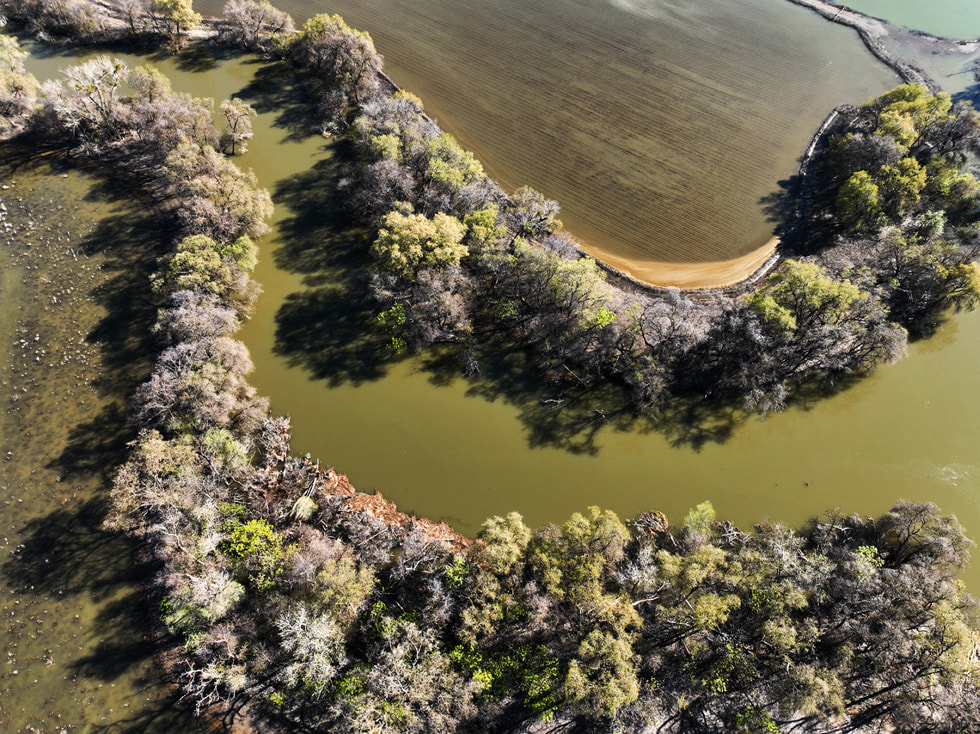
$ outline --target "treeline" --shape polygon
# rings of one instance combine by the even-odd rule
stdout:
[[[798,532],[767,522],[748,534],[716,519],[708,503],[694,508],[675,531],[655,512],[625,523],[597,508],[532,532],[516,514],[489,519],[475,542],[399,513],[380,499],[354,493],[338,475],[290,455],[288,420],[271,416],[247,381],[248,353],[232,336],[254,300],[252,237],[263,232],[269,197],[221,154],[209,104],[173,92],[158,73],[104,58],[66,69],[66,80],[37,85],[14,62],[8,78],[20,80],[7,126],[29,140],[121,175],[150,201],[173,214],[174,242],[152,283],[162,303],[156,327],[162,350],[152,375],[134,397],[133,418],[141,433],[115,477],[108,526],[137,535],[154,558],[163,619],[184,647],[182,685],[200,707],[246,699],[252,712],[291,730],[344,732],[643,731],[967,731],[980,727],[977,663],[972,656],[976,606],[956,578],[970,545],[957,522],[930,505],[901,503],[877,520],[831,513]],[[554,373],[574,371],[578,380],[608,378],[610,359],[588,368],[593,355],[622,353],[624,313],[650,354],[669,347],[718,360],[707,341],[712,329],[740,328],[729,340],[756,338],[759,360],[769,359],[759,326],[767,318],[818,359],[825,344],[854,358],[838,341],[891,334],[859,286],[832,279],[813,264],[792,264],[750,300],[729,304],[716,322],[679,293],[631,307],[559,233],[555,204],[527,189],[507,198],[488,181],[477,161],[436,128],[409,94],[386,95],[379,77],[343,60],[343,48],[369,49],[370,40],[333,18],[315,18],[295,41],[275,44],[298,61],[318,59],[321,101],[327,124],[349,131],[362,163],[350,189],[350,204],[376,225],[374,285],[395,338],[416,344],[457,339],[477,358],[475,335],[524,336]],[[670,373],[651,357],[630,367],[645,385],[670,384]],[[484,292],[493,309],[469,309],[469,301]],[[405,293],[430,292],[427,312]],[[384,187],[394,187],[390,207],[375,204]],[[808,360],[796,359],[798,375],[808,374]]]
[[[829,221],[838,238],[830,248],[822,236],[795,245],[801,259],[787,259],[755,292],[743,297],[613,288],[597,265],[561,229],[557,203],[526,187],[509,197],[488,178],[479,162],[426,115],[417,97],[394,89],[377,74],[382,64],[366,35],[351,29],[338,16],[318,16],[307,22],[283,52],[310,77],[324,128],[345,134],[356,158],[343,189],[350,214],[371,230],[372,290],[393,349],[418,351],[437,343],[456,344],[464,372],[478,371],[485,355],[513,345],[531,350],[544,376],[569,391],[611,382],[624,386],[633,410],[653,415],[682,401],[739,403],[752,410],[779,410],[801,384],[832,384],[847,374],[866,373],[903,355],[908,336],[929,333],[951,309],[974,308],[980,298],[973,261],[978,256],[977,181],[961,169],[978,141],[978,115],[967,105],[952,108],[948,95],[929,96],[922,87],[903,86],[859,108],[826,157],[823,198],[839,202],[814,214],[814,220]]]
[[[891,318],[919,336],[931,333],[950,309],[976,308],[979,296],[975,263],[980,252],[980,230],[977,226],[978,184],[975,176],[963,170],[980,152],[977,111],[966,102],[954,107],[948,94],[931,95],[920,85],[903,85],[854,111],[846,130],[834,139],[830,155],[831,183],[837,192],[835,209],[846,230],[823,256],[839,270],[861,282],[883,302]]]

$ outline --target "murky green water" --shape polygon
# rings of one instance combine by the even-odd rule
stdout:
[[[153,644],[145,639],[140,622],[141,601],[128,542],[100,531],[106,487],[105,472],[121,459],[127,434],[125,398],[146,371],[145,323],[139,323],[138,293],[145,291],[143,216],[81,175],[38,170],[7,152],[0,166],[0,200],[3,204],[0,226],[0,730],[5,732],[194,731],[198,728],[168,694],[153,663]]]
[[[847,0],[846,5],[861,12],[887,20],[897,25],[926,32],[934,35],[951,38],[980,38],[980,4],[973,0]]]
[[[630,260],[699,262],[728,259],[755,250],[770,239],[774,227],[761,200],[781,190],[818,123],[837,103],[861,102],[895,84],[896,77],[867,54],[855,35],[783,0],[488,0],[462,3],[451,0],[278,0],[299,21],[317,12],[340,13],[352,25],[370,32],[394,79],[421,96],[430,112],[476,154],[507,188],[530,184],[561,203],[563,222],[593,252],[627,268]],[[201,12],[221,13],[222,0],[197,1]]]

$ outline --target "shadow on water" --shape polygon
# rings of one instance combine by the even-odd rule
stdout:
[[[157,314],[158,303],[149,288],[150,276],[156,269],[159,256],[166,252],[168,243],[161,239],[161,234],[170,231],[168,220],[127,208],[101,220],[96,229],[82,244],[87,254],[99,253],[103,259],[102,270],[111,274],[91,295],[105,310],[106,314],[87,336],[89,342],[99,345],[102,359],[98,388],[103,395],[128,398],[149,375],[152,363],[160,345],[152,330]]]
[[[777,225],[773,235],[784,239],[789,233],[787,229],[791,220],[791,216],[796,206],[802,180],[799,175],[794,175],[788,178],[778,181],[776,190],[760,199],[759,203],[766,216],[766,221]]]
[[[77,368],[38,366],[36,376],[48,392],[27,420],[52,420],[52,426],[28,425],[25,436],[38,435],[16,444],[18,460],[5,468],[13,478],[22,470],[39,497],[17,528],[18,546],[0,565],[0,579],[11,595],[35,604],[91,611],[95,618],[59,620],[65,639],[73,623],[82,629],[79,642],[60,646],[57,664],[67,672],[65,679],[82,692],[92,681],[118,692],[105,695],[128,701],[117,713],[87,725],[86,731],[123,732],[190,732],[204,730],[175,695],[161,695],[151,662],[165,640],[146,640],[144,620],[152,619],[141,585],[148,571],[133,562],[131,543],[124,537],[103,531],[109,473],[126,458],[126,443],[134,436],[128,421],[128,399],[138,383],[146,379],[159,346],[150,332],[157,308],[146,284],[160,253],[167,224],[130,202],[130,190],[103,179],[87,178],[84,190],[63,192],[54,184],[49,199],[42,186],[30,215],[37,247],[23,252],[42,281],[75,281],[79,301],[99,307],[61,314],[54,308],[45,328],[69,344],[83,335],[95,360]],[[55,161],[53,170],[29,160],[30,156],[11,150],[0,167],[0,176],[39,174],[53,179],[62,170]],[[52,390],[71,390],[73,377],[90,382],[78,393],[96,402],[56,411],[66,396]],[[45,501],[48,493],[63,498],[53,510]],[[71,205],[80,195],[88,204],[75,210]],[[87,700],[78,715],[99,707]]]
[[[273,254],[278,269],[302,275],[306,289],[287,296],[276,314],[276,332],[275,353],[287,359],[290,365],[303,367],[314,377],[334,386],[345,383],[357,384],[383,378],[390,357],[384,336],[374,326],[376,309],[368,294],[367,282],[363,277],[352,274],[361,272],[367,247],[364,232],[347,226],[341,213],[335,187],[342,162],[335,156],[279,184],[274,193],[274,199],[294,214],[279,225],[281,244]]]
[[[60,600],[83,594],[99,603],[99,611],[94,621],[86,625],[99,636],[99,642],[91,651],[63,664],[73,675],[108,683],[142,674],[158,650],[158,643],[143,638],[135,620],[147,606],[139,585],[144,572],[132,562],[130,545],[124,537],[104,532],[100,527],[106,510],[103,498],[93,497],[79,504],[68,506],[29,521],[24,528],[22,545],[0,568],[0,572],[11,591]],[[120,732],[149,732],[202,731],[202,727],[174,694],[149,701],[134,701],[132,717],[87,729],[91,731]],[[153,681],[137,678],[136,682],[144,686],[154,685]]]
[[[188,43],[176,56],[177,67],[180,71],[194,73],[202,73],[210,71],[218,66],[221,62],[242,56],[244,52],[235,49],[210,45],[204,42]],[[150,57],[155,62],[161,62],[173,57],[161,49]]]
[[[286,140],[294,142],[305,140],[315,132],[309,94],[305,90],[305,77],[284,63],[270,63],[257,59],[254,63],[261,64],[248,84],[235,95],[252,105],[259,113],[275,113],[274,125],[287,131]]]

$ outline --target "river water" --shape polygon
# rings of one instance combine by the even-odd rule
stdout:
[[[504,360],[479,381],[463,381],[434,358],[387,361],[380,337],[371,332],[371,307],[356,300],[348,282],[361,257],[355,234],[338,225],[332,189],[340,172],[328,142],[312,133],[292,81],[257,63],[238,60],[215,62],[199,54],[161,64],[177,88],[219,98],[239,94],[261,109],[251,150],[240,158],[272,190],[277,207],[274,233],[262,241],[257,277],[265,289],[255,317],[242,332],[258,367],[252,382],[294,421],[294,447],[344,471],[362,491],[381,490],[406,510],[449,521],[465,532],[475,532],[485,517],[517,509],[532,524],[562,520],[571,512],[596,503],[628,516],[647,509],[663,509],[676,523],[692,505],[710,498],[721,517],[746,526],[765,518],[796,524],[829,507],[878,514],[899,498],[934,501],[959,516],[970,534],[980,538],[980,386],[973,374],[980,355],[980,314],[956,316],[933,340],[912,346],[910,357],[836,394],[764,419],[734,415],[695,422],[680,419],[666,432],[646,425],[591,422],[594,398],[559,411],[542,408],[539,399],[552,396],[526,380],[522,362]],[[137,235],[146,230],[113,193],[80,176],[20,169],[2,175],[32,207],[31,217],[54,231],[44,248],[34,248],[35,237],[2,238],[0,331],[2,420],[0,476],[0,600],[6,660],[0,660],[0,731],[193,730],[161,688],[136,619],[137,595],[126,545],[98,531],[105,478],[124,441],[123,401],[145,370],[147,314],[123,305],[141,291],[153,248]],[[422,95],[469,145],[486,154],[447,113],[453,99]],[[47,77],[74,60],[44,53],[32,61],[34,73]],[[737,189],[769,164],[728,173],[728,188]],[[726,216],[706,205],[699,210],[720,228]],[[703,162],[720,172],[732,164],[720,158]],[[968,571],[967,583],[980,588],[980,573]],[[837,34],[833,26],[822,23],[818,33]],[[756,118],[746,118],[740,131],[753,129]],[[495,158],[489,168],[512,170]]]

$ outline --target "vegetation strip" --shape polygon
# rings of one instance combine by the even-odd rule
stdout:
[[[62,150],[133,183],[171,214],[176,242],[152,282],[162,304],[156,328],[164,347],[153,374],[134,397],[133,418],[142,431],[114,482],[109,526],[139,536],[160,562],[161,613],[188,656],[182,684],[201,709],[239,697],[259,716],[292,730],[440,732],[563,729],[579,731],[825,731],[882,726],[899,731],[960,731],[980,727],[980,691],[972,652],[976,606],[955,580],[970,545],[956,521],[930,506],[903,502],[876,520],[832,514],[797,532],[767,522],[748,534],[717,520],[707,502],[691,511],[676,533],[654,512],[626,524],[599,508],[532,532],[516,514],[489,519],[473,543],[440,526],[404,516],[382,500],[355,493],[340,475],[289,454],[289,428],[248,385],[249,357],[231,336],[254,302],[254,244],[271,209],[268,195],[218,151],[240,151],[249,138],[248,105],[222,104],[227,130],[214,129],[209,103],[172,92],[162,74],[102,57],[66,69],[66,81],[40,85],[24,73],[15,40],[3,36],[2,100],[8,132],[49,150]],[[478,369],[480,348],[516,342],[539,353],[542,367],[570,391],[613,378],[629,386],[638,409],[661,408],[669,395],[700,391],[761,409],[779,407],[796,384],[870,369],[900,352],[908,328],[927,334],[949,309],[976,304],[976,181],[959,167],[979,143],[976,113],[907,84],[847,114],[831,144],[798,260],[788,260],[748,297],[697,304],[676,292],[642,299],[613,291],[560,233],[556,204],[528,188],[508,197],[485,176],[479,162],[425,116],[418,99],[380,84],[380,61],[369,38],[334,16],[316,16],[292,37],[287,19],[264,2],[234,0],[220,32],[227,41],[288,58],[309,75],[324,129],[345,134],[355,159],[347,197],[352,213],[372,228],[373,287],[395,349],[457,342],[466,368]],[[179,45],[195,21],[188,1],[155,0],[149,26],[131,23],[128,31]],[[24,19],[46,23],[52,4],[0,6],[40,13]]]

